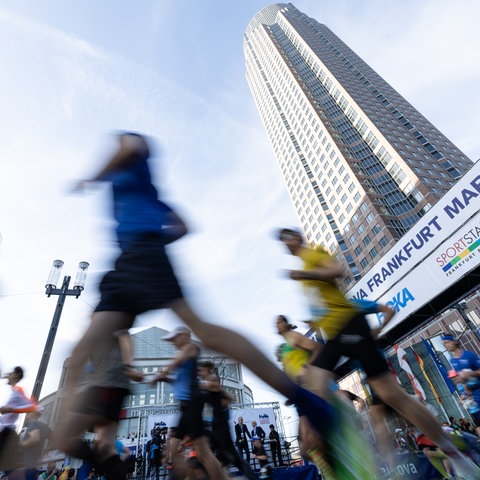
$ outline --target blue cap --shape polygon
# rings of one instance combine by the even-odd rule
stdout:
[[[453,335],[449,334],[445,334],[441,336],[441,340],[444,341],[456,341],[456,339]]]

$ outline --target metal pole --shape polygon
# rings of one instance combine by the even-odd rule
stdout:
[[[465,311],[467,307],[466,303],[465,302],[461,302],[454,305],[453,308],[454,309],[459,313],[465,322],[467,326],[474,334],[478,342],[480,342],[480,334],[477,327],[476,326],[468,316]]]
[[[40,399],[40,395],[43,385],[43,383],[50,357],[58,327],[71,278],[70,276],[65,276],[63,282],[62,286],[58,294],[59,296],[56,307],[51,324],[50,329],[45,346],[32,393],[32,395],[37,401]]]

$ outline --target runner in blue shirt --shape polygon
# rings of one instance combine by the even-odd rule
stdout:
[[[476,404],[480,406],[480,358],[475,352],[464,350],[457,339],[453,335],[445,334],[441,338],[446,349],[451,355],[449,361],[453,369],[456,373],[454,384],[464,384],[470,392]],[[475,416],[474,419],[478,436],[480,436],[480,419]]]
[[[187,234],[187,227],[178,214],[158,198],[158,193],[152,182],[149,168],[150,146],[145,136],[131,132],[121,132],[116,135],[117,147],[101,170],[89,180],[79,182],[75,191],[83,191],[90,182],[110,182],[112,188],[113,214],[117,223],[116,234],[121,251],[113,269],[105,275],[100,284],[100,301],[92,316],[92,320],[86,332],[75,347],[69,360],[69,374],[66,387],[64,408],[68,409],[75,398],[74,387],[78,382],[90,352],[95,349],[100,339],[114,335],[116,331],[127,329],[133,326],[136,316],[153,309],[170,308],[197,336],[207,349],[217,351],[242,363],[267,383],[295,403],[321,433],[328,433],[334,427],[333,408],[325,401],[297,385],[290,379],[246,338],[226,328],[206,322],[197,315],[186,301],[167,254],[165,246]],[[126,372],[130,370],[130,362],[126,361]]]

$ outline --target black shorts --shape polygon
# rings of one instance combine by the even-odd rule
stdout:
[[[19,441],[16,431],[8,427],[4,427],[0,432],[0,470],[8,472],[13,470],[17,470],[20,466],[21,456]]]
[[[118,422],[120,416],[120,412],[123,406],[125,397],[129,394],[129,390],[124,388],[104,387],[92,387],[79,394],[72,408],[73,412],[99,417]]]
[[[419,450],[421,451],[425,450],[430,451],[437,451],[438,449],[439,448],[429,445],[421,444],[417,444]]]
[[[180,420],[175,433],[175,438],[182,440],[187,435],[193,440],[202,436],[206,435],[202,415],[204,403],[202,399],[194,399],[196,400],[184,401],[180,401],[181,415]]]
[[[475,427],[480,427],[480,411],[472,413],[470,413],[471,417]]]
[[[162,308],[174,300],[183,298],[183,294],[165,250],[165,243],[158,234],[146,234],[128,249],[122,252],[115,262],[115,269],[107,273],[103,278],[100,285],[101,300],[94,311],[118,311],[132,313],[136,315],[147,311]]]
[[[363,370],[368,378],[372,378],[385,373],[390,372],[387,363],[371,335],[369,325],[363,314],[359,314],[354,317],[334,339],[327,341],[313,365],[320,368],[333,372],[338,362],[342,356],[357,360]]]

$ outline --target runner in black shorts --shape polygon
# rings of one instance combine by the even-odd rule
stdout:
[[[342,265],[333,257],[328,255],[323,249],[313,250],[305,246],[301,234],[293,229],[280,229],[279,238],[291,253],[304,261],[304,270],[290,270],[290,278],[301,282],[308,293],[315,325],[327,333],[327,341],[319,355],[311,364],[321,368],[315,370],[315,382],[324,389],[324,394],[328,396],[328,385],[338,360],[343,355],[358,361],[361,367],[365,371],[369,384],[378,396],[431,439],[449,458],[457,475],[467,478],[480,478],[480,469],[457,449],[442,429],[438,421],[427,408],[403,390],[393,377],[384,358],[378,350],[361,306],[350,303],[360,313],[352,317],[351,311],[345,303],[346,299],[335,282],[342,276]],[[311,295],[316,288],[316,295]]]
[[[129,389],[125,388],[103,387],[90,387],[89,389],[79,394],[75,405],[73,406],[72,411],[93,417],[101,417],[118,423],[120,412],[124,404],[124,399],[129,392]],[[92,432],[95,426],[92,424],[90,428]]]
[[[110,311],[131,313],[131,315],[125,324],[125,328],[131,327],[135,315],[151,310],[163,308],[173,301],[183,298],[183,294],[165,250],[165,240],[159,233],[145,233],[131,245],[123,251],[116,261],[114,270],[107,273],[101,282],[100,286],[101,300],[94,312],[103,312]]]
[[[370,332],[370,326],[362,313],[358,313],[334,339],[326,342],[317,358],[311,365],[333,372],[339,360],[343,356],[356,360],[364,371],[367,377],[370,378],[390,372],[388,365],[384,357],[378,349],[377,345]]]
[[[204,427],[202,415],[204,404],[204,400],[199,387],[197,377],[197,361],[200,349],[192,343],[190,330],[181,325],[163,339],[173,343],[178,351],[174,360],[164,369],[156,374],[152,382],[153,385],[158,381],[169,381],[173,382],[174,396],[180,403],[181,415],[172,443],[172,459],[175,472],[181,478],[187,478],[188,470],[183,453],[179,452],[180,443],[185,437],[189,437],[193,444],[198,458],[212,480],[226,480],[227,477],[220,463],[212,453]],[[169,379],[171,372],[175,374],[174,380]]]
[[[90,366],[84,380],[68,409],[63,413],[61,425],[56,432],[56,440],[60,448],[68,454],[94,464],[96,468],[103,472],[107,480],[122,480],[126,478],[126,470],[125,465],[118,455],[115,446],[118,422],[124,398],[129,393],[130,377],[140,381],[144,376],[141,372],[134,370],[132,366],[124,366],[124,354],[121,347],[130,342],[130,337],[127,330],[122,330],[111,336],[98,339],[97,343],[90,355]],[[95,434],[94,448],[82,439],[86,430]]]

